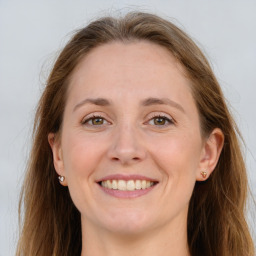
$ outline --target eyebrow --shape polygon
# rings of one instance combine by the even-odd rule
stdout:
[[[176,108],[184,113],[186,113],[185,112],[182,106],[176,102],[171,100],[167,98],[148,98],[144,100],[141,103],[142,106],[161,105],[169,105]],[[74,107],[73,111],[86,104],[91,104],[99,106],[109,106],[111,105],[110,101],[104,98],[88,98],[83,100]]]
[[[176,108],[184,113],[185,113],[185,111],[181,105],[174,101],[167,98],[148,98],[144,100],[143,99],[142,104],[143,106],[160,105],[169,105]]]
[[[75,106],[73,110],[74,111],[78,108],[86,104],[91,104],[99,106],[110,106],[110,102],[106,99],[102,98],[98,98],[92,99],[93,98],[88,98],[83,100]]]

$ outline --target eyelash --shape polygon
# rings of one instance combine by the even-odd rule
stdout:
[[[149,123],[149,125],[151,121],[153,121],[158,118],[158,119],[162,119],[164,122],[164,124],[163,125],[155,124],[151,124],[152,126],[165,127],[169,125],[171,125],[175,123],[173,119],[168,117],[164,115],[162,115],[158,114],[160,115],[155,115],[150,118],[146,123]],[[96,126],[100,127],[104,125],[104,123],[102,124],[96,125],[98,124],[92,124],[93,120],[98,119],[102,119],[103,122],[107,122],[109,123],[106,119],[99,115],[95,115],[91,116],[82,121],[82,125]],[[166,123],[167,121],[167,125]]]
[[[101,126],[105,124],[97,125],[95,125],[92,123],[89,124],[89,122],[91,122],[96,119],[102,119],[104,123],[105,120],[106,122],[106,119],[99,115],[95,115],[91,116],[84,120],[82,122],[83,125],[96,126]]]
[[[148,120],[150,121],[146,121],[149,123],[151,121],[155,122],[153,121],[156,120],[158,117],[158,119],[162,119],[165,123],[162,125],[152,124],[152,125],[160,127],[164,127],[174,124],[174,120],[172,118],[166,117],[168,116],[157,114],[159,115],[155,115]],[[167,121],[167,125],[166,123]]]

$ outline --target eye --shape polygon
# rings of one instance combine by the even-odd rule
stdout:
[[[172,119],[167,117],[163,115],[157,115],[150,119],[148,123],[151,125],[158,126],[167,126],[172,124],[175,122]]]
[[[100,126],[110,123],[106,121],[103,117],[99,116],[93,116],[91,117],[90,117],[82,121],[83,126],[84,125],[93,126]]]

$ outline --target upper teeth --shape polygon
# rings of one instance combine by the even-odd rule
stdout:
[[[154,185],[154,182],[150,181],[142,180],[127,180],[129,181],[121,180],[106,180],[101,182],[101,186],[102,186],[109,189],[114,189],[126,191],[126,190],[131,191],[148,188],[153,185]]]

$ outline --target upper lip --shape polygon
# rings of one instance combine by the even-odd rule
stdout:
[[[95,181],[98,182],[99,182],[107,180],[126,180],[124,181],[133,180],[143,180],[155,182],[158,182],[158,180],[156,180],[156,179],[141,175],[133,174],[129,175],[121,174],[111,174],[113,175],[108,175],[98,180]]]

